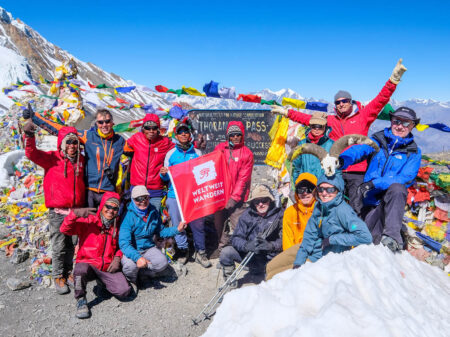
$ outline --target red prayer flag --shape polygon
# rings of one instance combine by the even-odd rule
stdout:
[[[97,87],[88,81],[88,84],[91,89],[95,89]]]
[[[168,88],[165,87],[161,85],[157,85],[156,87],[155,85],[155,90],[159,92],[163,92],[164,93],[168,91]]]
[[[239,94],[239,97],[238,95],[237,100],[241,100],[241,99],[246,102],[259,103],[261,103],[261,97],[256,95],[252,95],[248,94],[249,95]]]
[[[127,104],[131,104],[125,100],[122,99],[118,97],[116,97],[116,101],[119,103]]]
[[[214,151],[203,156],[169,167],[169,172],[172,184],[173,185],[182,219],[188,223],[192,221],[214,213],[219,210],[224,208],[231,194],[231,181],[225,157],[224,151]]]

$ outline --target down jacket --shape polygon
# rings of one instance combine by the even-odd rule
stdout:
[[[304,264],[308,258],[313,263],[329,252],[339,253],[361,244],[368,244],[372,243],[372,237],[367,227],[366,223],[359,218],[351,207],[343,199],[344,182],[340,174],[331,177],[321,176],[318,180],[317,187],[322,183],[328,183],[338,188],[338,193],[335,198],[327,202],[322,202],[319,197],[313,213],[308,222],[303,236],[303,240],[296,257],[294,265],[299,266]],[[329,245],[322,249],[322,242],[324,238],[329,238]]]
[[[376,154],[374,149],[367,145],[358,145],[350,148],[343,152],[340,156],[344,161],[343,168],[351,164],[369,158],[369,166],[364,178],[364,182],[372,181],[374,185],[374,189],[370,190],[364,200],[364,204],[370,206],[379,205],[382,193],[388,189],[394,183],[404,184],[406,188],[412,185],[419,171],[421,160],[421,151],[414,141],[414,137],[411,132],[407,137],[403,138],[393,135],[391,128],[387,128],[376,133],[371,138],[380,146],[380,151]]]
[[[81,153],[77,162],[73,163],[62,154],[61,147],[62,140],[70,133],[77,134],[77,130],[72,127],[63,127],[58,134],[57,145],[57,151],[51,151],[45,152],[36,148],[35,137],[25,137],[25,155],[32,161],[44,169],[44,180],[43,184],[44,188],[45,204],[47,208],[70,208],[83,206],[85,198],[84,166],[85,160]]]
[[[380,92],[370,103],[363,107],[360,102],[355,101],[354,104],[352,113],[342,119],[338,114],[327,116],[327,125],[333,129],[328,137],[335,141],[345,135],[352,134],[359,134],[367,136],[370,126],[376,119],[378,115],[383,108],[389,101],[397,86],[389,80],[388,80]],[[289,110],[288,117],[294,121],[298,122],[305,125],[308,125],[312,115],[293,110]],[[365,172],[367,167],[367,162],[360,162],[362,163],[348,167],[346,171],[353,172]]]
[[[76,263],[87,263],[102,271],[106,271],[115,256],[122,257],[122,253],[118,248],[118,229],[115,225],[107,229],[103,226],[100,214],[103,207],[108,199],[113,198],[120,200],[119,194],[112,192],[105,192],[103,196],[96,215],[90,215],[86,218],[76,217],[73,211],[66,216],[60,228],[61,232],[67,235],[77,235],[79,239],[79,248],[76,259]]]
[[[224,151],[233,185],[232,188],[231,198],[237,202],[246,201],[250,191],[251,178],[254,161],[253,152],[246,146],[244,144],[245,131],[243,123],[238,121],[231,121],[227,127],[227,132],[232,125],[236,125],[241,129],[243,137],[241,143],[232,147],[229,144],[228,140],[217,145],[215,150],[219,150]]]

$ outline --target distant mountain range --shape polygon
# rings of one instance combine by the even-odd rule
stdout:
[[[175,102],[179,103],[186,109],[269,109],[268,105],[261,105],[233,100],[183,95],[179,97],[173,94],[162,94],[144,86],[138,85],[115,74],[104,71],[98,66],[91,63],[82,61],[48,41],[37,32],[20,20],[15,18],[7,11],[0,7],[0,89],[18,81],[37,79],[41,75],[48,79],[53,79],[53,72],[55,67],[72,58],[76,61],[79,72],[78,78],[84,86],[88,87],[87,81],[96,84],[104,83],[109,86],[129,86],[136,85],[138,89],[126,94],[121,94],[122,98],[133,102],[150,103],[155,107],[168,108]],[[450,102],[439,102],[428,99],[413,99],[401,102],[392,99],[391,104],[394,108],[404,105],[413,108],[421,118],[423,123],[433,123],[438,122],[450,124]],[[424,152],[437,152],[450,149],[450,134],[431,129],[421,132],[415,131],[417,142]],[[250,94],[259,94],[265,100],[276,100],[280,102],[285,97],[305,100],[301,95],[290,89],[282,89],[278,91],[264,89]],[[142,118],[145,112],[141,109],[135,109],[124,111],[113,109],[114,118],[118,123],[135,119]],[[117,105],[114,100],[108,97],[101,99],[94,93],[90,93],[83,96],[84,100],[99,104],[108,104]],[[84,108],[89,116],[77,126],[81,128],[88,127],[92,118],[88,117],[96,110],[93,106],[85,104]],[[0,97],[0,109],[8,110],[14,103],[1,92]],[[387,126],[387,122],[378,121],[372,126],[371,132]],[[48,90],[48,86],[42,85],[32,89],[45,94]],[[328,101],[318,98],[307,98],[306,100],[324,102]],[[154,79],[155,84],[165,81],[163,79]],[[329,113],[333,113],[331,104],[329,104]],[[47,109],[53,102],[49,99]],[[26,93],[15,93],[21,95]]]

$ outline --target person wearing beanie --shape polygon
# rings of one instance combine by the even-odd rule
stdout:
[[[123,255],[121,262],[123,273],[130,282],[137,284],[142,276],[153,277],[159,276],[168,266],[167,258],[155,244],[153,237],[156,235],[162,238],[172,237],[184,231],[186,227],[186,222],[180,222],[177,227],[171,227],[163,228],[160,214],[150,202],[150,195],[145,185],[138,185],[132,190],[131,195],[132,199],[128,207],[127,212],[121,225],[119,236],[119,245]]]
[[[126,142],[124,150],[125,154],[129,156],[134,156],[131,162],[130,175],[130,183],[133,187],[139,185],[146,186],[150,196],[150,202],[159,213],[161,204],[162,199],[165,194],[166,183],[162,179],[160,175],[160,171],[163,166],[165,157],[168,152],[176,146],[168,137],[160,135],[160,121],[158,115],[151,113],[147,113],[144,118],[141,131],[131,136]]]
[[[120,271],[122,254],[118,246],[119,233],[118,218],[120,200],[120,196],[114,192],[104,192],[98,211],[94,208],[73,208],[64,220],[61,226],[61,232],[67,235],[77,235],[79,240],[79,244],[74,271],[74,294],[77,301],[77,308],[76,317],[80,319],[89,318],[91,313],[87,304],[86,295],[86,291],[87,283],[96,279],[98,286],[120,299],[124,299],[129,296],[132,290],[123,273]]]
[[[345,135],[354,134],[359,134],[367,136],[370,127],[384,107],[388,103],[403,75],[407,69],[402,63],[402,59],[400,59],[394,68],[389,79],[376,97],[364,107],[359,101],[354,101],[350,93],[343,90],[339,90],[334,97],[335,115],[331,115],[327,116],[327,125],[332,128],[328,137],[335,141]],[[346,168],[343,175],[345,183],[345,195],[350,198],[349,202],[352,207],[356,207],[355,201],[356,190],[363,181],[364,173],[368,167],[365,161]],[[296,122],[306,125],[310,125],[311,115],[301,112],[279,106],[272,106],[272,113],[283,115]]]
[[[421,151],[415,142],[412,130],[420,121],[414,110],[406,107],[401,107],[390,114],[391,126],[372,135],[372,139],[381,149],[377,152],[365,145],[359,145],[349,148],[340,155],[340,161],[344,169],[350,165],[365,159],[369,159],[369,165],[363,182],[358,186],[355,197],[359,203],[357,209],[369,227],[375,244],[382,243],[394,252],[403,249],[403,241],[401,233],[402,224],[407,195],[407,188],[413,184],[419,170],[421,161]]]
[[[44,178],[43,185],[44,189],[45,205],[49,210],[48,214],[50,238],[52,249],[52,275],[55,285],[55,289],[58,294],[65,294],[69,292],[67,281],[72,279],[71,273],[73,266],[74,246],[71,236],[60,233],[60,226],[71,208],[83,206],[85,201],[85,189],[84,174],[85,158],[80,152],[77,130],[72,127],[62,127],[58,134],[57,151],[42,151],[36,148],[36,142],[34,132],[36,128],[32,121],[28,121],[23,129],[25,134],[24,140],[25,146],[25,154],[30,160],[44,169]]]
[[[305,144],[311,143],[319,145],[328,152],[334,142],[328,136],[332,129],[327,126],[327,115],[323,112],[313,112],[308,129],[305,134],[305,138],[298,143],[299,146]],[[306,154],[297,157],[293,162],[292,167],[292,171],[293,181],[295,182],[301,173],[307,172],[317,177],[324,173],[319,159],[311,154]]]
[[[250,205],[243,213],[240,217],[237,225],[231,237],[231,245],[224,247],[221,252],[219,261],[223,271],[223,276],[226,281],[233,273],[235,268],[235,262],[240,263],[245,256],[250,252],[254,252],[255,254],[247,265],[251,276],[264,276],[266,264],[276,255],[282,250],[282,239],[281,237],[283,210],[275,205],[275,199],[272,193],[268,187],[264,185],[257,185],[252,191],[251,197],[248,201]],[[262,238],[261,234],[275,222],[277,222],[272,231],[268,234],[266,238]],[[237,287],[236,282],[231,287]]]
[[[340,253],[362,244],[368,244],[372,243],[372,238],[365,222],[360,219],[349,205],[344,200],[344,182],[340,173],[330,176],[322,175],[317,182],[316,195],[317,203],[307,224],[303,236],[302,242],[297,252],[293,266],[294,269],[298,268],[308,261],[314,262],[330,252],[336,253]]]
[[[274,257],[267,265],[266,270],[266,281],[270,279],[276,274],[292,268],[298,250],[302,241],[307,222],[311,216],[315,206],[316,200],[314,192],[316,188],[317,180],[316,176],[306,172],[299,175],[296,181],[295,194],[296,203],[285,210],[283,217],[282,242],[283,246],[283,252]]]
[[[169,184],[169,188],[166,203],[173,226],[177,227],[181,221],[181,217],[174,189],[170,181],[168,170],[170,166],[176,165],[198,157],[202,155],[201,151],[194,148],[190,126],[180,121],[175,128],[175,135],[176,143],[175,147],[168,152],[165,157],[164,165],[160,170],[160,175],[163,180]],[[207,269],[211,264],[206,255],[205,236],[205,218],[200,218],[189,223],[188,224],[193,234],[193,238],[195,250],[195,261]],[[187,263],[189,256],[189,246],[186,233],[184,231],[174,237],[178,250],[176,256],[178,263],[183,264]]]
[[[234,230],[237,224],[240,215],[244,212],[245,208],[244,204],[248,197],[250,190],[251,178],[254,161],[253,152],[244,144],[245,131],[243,123],[239,121],[230,121],[227,127],[226,136],[226,141],[221,143],[216,146],[215,151],[223,151],[226,157],[226,160],[231,177],[232,189],[231,196],[224,209],[215,213],[214,220],[218,247],[211,257],[217,257],[221,249],[229,243],[229,236],[224,230],[224,226],[227,219],[229,219],[230,231]]]
[[[86,164],[85,168],[85,174],[87,178],[87,202],[89,207],[98,207],[104,192],[109,191],[115,191],[119,168],[120,160],[125,142],[124,138],[113,132],[113,116],[109,110],[102,108],[96,111],[95,118],[95,126],[88,130],[77,130],[77,134],[79,142],[84,144],[84,148]],[[35,124],[44,129],[53,135],[57,135],[63,126],[55,122],[45,118],[42,114],[33,111],[29,104],[28,107],[23,113],[25,119],[31,119]]]

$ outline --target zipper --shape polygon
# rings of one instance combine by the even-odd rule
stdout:
[[[104,244],[102,255],[102,264],[100,270],[102,270],[104,266],[104,256],[106,248],[107,238],[107,237],[105,234],[104,237],[105,235]]]
[[[74,178],[73,193],[73,207],[77,206],[76,205],[76,170],[73,166],[73,163],[72,165]]]
[[[383,178],[385,171],[390,155],[392,154],[396,144],[398,141],[398,139],[395,139],[395,141],[391,148],[389,152],[382,170],[381,175]]]
[[[148,169],[150,157],[151,143],[149,143],[148,155],[147,162],[146,173],[145,184],[146,189],[147,187],[148,171]]]

